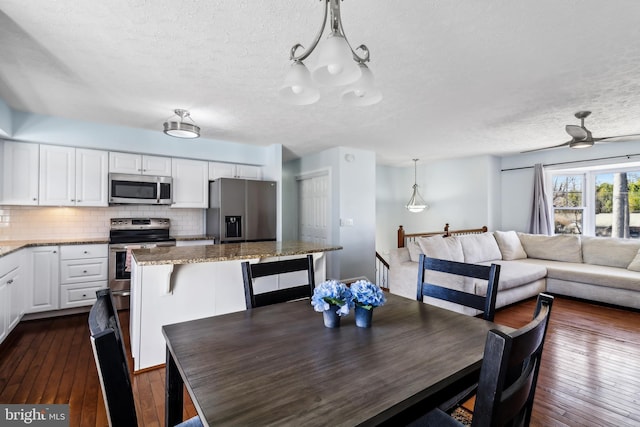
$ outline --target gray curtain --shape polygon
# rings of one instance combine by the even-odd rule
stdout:
[[[544,176],[544,170],[542,164],[537,163],[534,167],[534,177],[533,200],[531,215],[531,220],[529,228],[529,232],[535,234],[542,234],[551,235],[553,230],[553,225],[550,216],[545,189]]]

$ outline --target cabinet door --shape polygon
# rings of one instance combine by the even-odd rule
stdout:
[[[236,166],[235,164],[215,162],[209,162],[208,166],[209,170],[208,176],[210,180],[215,180],[219,178],[234,178],[236,174]]]
[[[76,182],[75,184],[76,206],[96,206],[103,207],[108,206],[108,152],[104,151],[85,149],[76,149],[76,157],[75,161],[76,167]]]
[[[142,155],[142,174],[145,175],[172,176],[172,159],[169,157]]]
[[[39,145],[37,144],[14,142],[5,141],[2,145],[2,196],[0,204],[7,205],[38,205]]]
[[[236,165],[236,176],[239,178],[253,179],[258,180],[262,179],[262,167],[258,166],[248,165]]]
[[[75,148],[67,147],[40,145],[39,205],[67,206],[71,206],[75,205]]]
[[[5,281],[0,279],[0,342],[2,342],[6,337],[8,333],[8,308],[7,303],[9,300],[8,287]]]
[[[60,288],[59,281],[59,255],[57,246],[48,246],[44,247],[36,247],[31,249],[31,260],[30,264],[31,272],[31,277],[27,291],[27,298],[25,312],[31,313],[58,309]]]
[[[137,154],[114,152],[109,152],[109,172],[112,173],[139,174],[142,172],[142,159],[141,155]]]
[[[182,159],[173,159],[172,164],[173,190],[173,202],[172,207],[179,208],[208,208],[208,162]]]
[[[6,276],[4,280],[7,286],[7,301],[9,304],[7,326],[7,333],[13,329],[19,322],[24,312],[24,303],[23,282],[20,268],[16,268]]]

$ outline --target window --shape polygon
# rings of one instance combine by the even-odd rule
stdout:
[[[628,238],[640,238],[640,166],[627,166],[622,167],[610,166],[601,166],[588,169],[555,171],[551,172],[551,192],[554,220],[554,233],[559,234],[581,234],[595,236],[606,236]]]

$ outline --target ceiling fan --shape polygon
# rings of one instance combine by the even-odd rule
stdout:
[[[640,134],[618,135],[617,136],[601,137],[594,138],[591,132],[584,125],[585,118],[587,118],[591,113],[591,111],[579,111],[574,114],[576,118],[580,119],[581,123],[580,125],[566,125],[565,130],[572,138],[570,141],[554,146],[524,151],[522,153],[532,152],[558,148],[567,146],[571,148],[587,148],[593,146],[595,142],[620,138],[635,136],[640,136]]]

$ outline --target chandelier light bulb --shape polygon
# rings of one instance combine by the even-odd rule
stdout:
[[[332,75],[337,75],[341,73],[343,69],[343,66],[339,64],[329,64],[327,67],[327,71]]]
[[[293,85],[291,88],[292,92],[295,94],[301,94],[304,90],[305,89],[301,86],[297,85]]]

